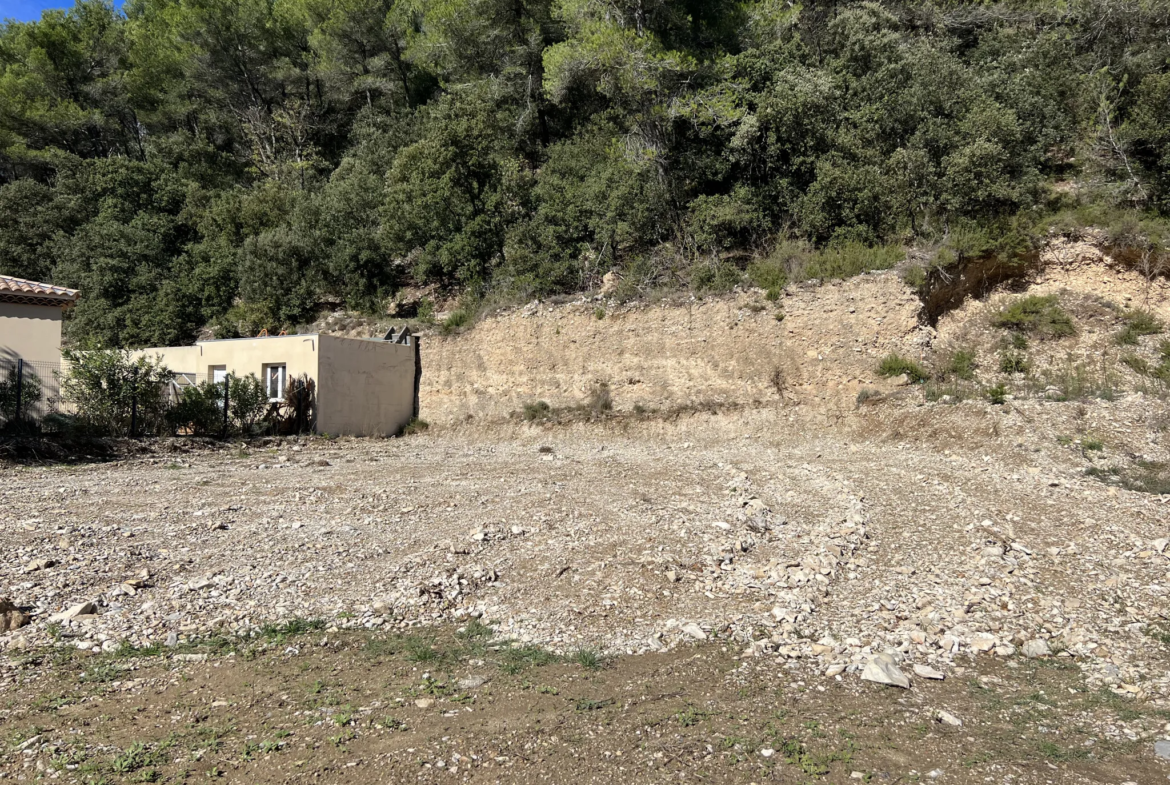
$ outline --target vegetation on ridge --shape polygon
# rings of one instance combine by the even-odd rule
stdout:
[[[1041,229],[1107,216],[1115,240],[1151,271],[1165,268],[1165,215],[1170,209],[1170,3],[1115,0],[991,4],[949,0],[788,5],[768,0],[622,0],[602,6],[580,0],[130,0],[120,12],[105,0],[80,0],[70,11],[47,11],[39,22],[0,24],[0,272],[83,288],[68,331],[112,345],[163,345],[188,340],[206,323],[223,335],[307,321],[325,304],[376,310],[401,286],[428,285],[468,292],[456,329],[483,297],[544,295],[590,288],[611,268],[621,271],[623,297],[666,285],[715,290],[751,280],[775,297],[785,282],[891,267],[912,244],[930,266],[993,253],[1011,258],[1029,249]]]

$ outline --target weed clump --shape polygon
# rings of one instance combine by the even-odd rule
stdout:
[[[613,407],[611,391],[607,382],[599,382],[594,386],[589,395],[586,402],[586,408],[590,410],[595,416],[598,416],[611,411]]]
[[[966,349],[958,349],[946,356],[942,366],[940,376],[941,380],[956,379],[967,381],[974,379],[976,366],[976,357],[973,351]]]
[[[882,359],[878,367],[878,374],[887,378],[905,374],[913,383],[920,383],[930,378],[927,370],[917,363],[896,353],[891,353]]]
[[[1002,405],[1006,403],[1007,388],[1002,384],[998,384],[986,389],[985,393],[990,403],[994,405]]]
[[[402,430],[402,436],[408,436],[418,434],[426,431],[429,427],[429,423],[417,417],[413,417]]]
[[[1008,351],[1001,354],[1000,369],[1001,372],[1007,374],[1027,373],[1029,369],[1029,364],[1027,358],[1023,353]]]
[[[450,313],[441,326],[441,330],[443,334],[451,334],[466,326],[470,325],[474,319],[474,315],[471,311],[461,308]]]
[[[543,400],[539,400],[534,402],[523,404],[523,419],[527,421],[533,421],[547,418],[551,413],[551,408],[549,404]]]
[[[859,407],[870,401],[880,399],[882,394],[878,391],[870,388],[862,388],[857,395],[856,402]]]
[[[1137,345],[1141,336],[1159,334],[1164,330],[1164,324],[1148,311],[1136,309],[1124,313],[1125,326],[1116,337],[1116,342],[1121,345]]]
[[[1074,335],[1076,330],[1071,318],[1060,306],[1055,295],[1040,296],[1034,295],[1020,298],[991,317],[991,323],[993,327],[1011,330],[1018,333],[1027,333],[1043,338],[1057,338]]]

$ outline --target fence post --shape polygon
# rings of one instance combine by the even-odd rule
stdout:
[[[223,423],[223,431],[222,438],[227,438],[228,434],[229,420],[230,390],[230,374],[225,374],[224,378]]]
[[[18,358],[16,366],[16,391],[14,421],[17,428],[21,420],[23,388],[23,366],[24,362],[22,358]]]
[[[131,387],[132,399],[130,429],[130,438],[136,438],[137,432],[137,403],[138,381],[138,373],[136,368],[132,375]]]

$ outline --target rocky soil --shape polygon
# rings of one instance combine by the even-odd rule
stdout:
[[[75,467],[17,467],[4,470],[0,588],[33,623],[0,637],[10,653],[58,640],[92,651],[179,641],[220,632],[238,633],[290,617],[326,618],[332,626],[378,628],[480,616],[506,635],[563,651],[588,646],[608,652],[643,653],[710,638],[734,641],[747,655],[780,658],[795,667],[831,677],[856,677],[874,652],[890,652],[905,670],[916,664],[946,672],[969,657],[1020,657],[1027,652],[1071,658],[1102,684],[1153,701],[1170,697],[1162,637],[1170,588],[1170,499],[1111,487],[1083,474],[1087,466],[1128,448],[1102,427],[1106,457],[1090,459],[1037,428],[1038,420],[1113,423],[1121,433],[1140,426],[1147,402],[1136,397],[1077,413],[1082,404],[1025,402],[1008,409],[979,405],[914,407],[925,421],[933,409],[970,437],[951,446],[807,430],[807,424],[767,411],[694,415],[672,424],[621,420],[549,428],[505,426],[386,441],[312,440],[266,449],[203,451]],[[856,427],[888,431],[906,411],[891,404]],[[989,418],[1000,437],[977,438]],[[1041,438],[1014,441],[1026,429]]]

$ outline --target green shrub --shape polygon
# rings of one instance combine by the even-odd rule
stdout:
[[[704,260],[697,263],[691,268],[690,279],[691,286],[696,292],[720,293],[728,292],[741,283],[743,279],[741,271],[733,263],[716,259],[714,260]]]
[[[1144,358],[1132,353],[1128,353],[1123,355],[1119,358],[1121,363],[1125,365],[1135,372],[1141,375],[1150,375],[1151,370],[1149,364]]]
[[[450,334],[458,330],[471,324],[473,320],[473,314],[464,308],[459,308],[449,314],[442,324],[441,331],[445,334]]]
[[[753,261],[747,268],[747,276],[755,286],[765,290],[767,300],[774,301],[779,298],[788,281],[788,270],[785,264],[784,257],[772,255],[766,258]]]
[[[1104,445],[1103,441],[1095,437],[1084,437],[1081,441],[1081,448],[1083,453],[1092,452],[1100,452],[1104,450]]]
[[[1000,366],[1000,372],[1007,374],[1026,373],[1029,369],[1029,363],[1024,353],[1007,351],[1001,355]]]
[[[532,421],[547,418],[551,412],[551,408],[549,404],[542,400],[537,400],[539,401],[523,404],[523,419],[527,421]]]
[[[1012,348],[1021,351],[1028,349],[1028,339],[1023,333],[1017,332],[1012,332],[1010,339],[1010,344]]]
[[[1164,326],[1161,321],[1148,311],[1136,309],[1125,312],[1123,317],[1125,325],[1116,338],[1116,342],[1121,345],[1137,345],[1141,336],[1152,335],[1162,333]]]
[[[61,382],[61,398],[75,407],[78,425],[84,430],[101,435],[120,436],[129,434],[132,412],[136,408],[138,433],[164,433],[168,426],[166,389],[173,375],[162,363],[161,358],[135,357],[127,350],[106,349],[76,350],[66,349],[61,352],[66,370]]]
[[[1056,338],[1074,335],[1076,330],[1070,317],[1059,305],[1055,295],[1039,296],[1034,295],[1021,298],[1002,309],[991,318],[992,326],[1024,333],[1030,333],[1042,338]]]
[[[985,390],[985,394],[989,401],[994,405],[1002,405],[1006,402],[1007,388],[1002,384],[998,384]]]
[[[267,393],[261,380],[253,373],[243,377],[235,376],[229,377],[229,413],[234,430],[246,436],[253,435],[260,421],[270,406]]]
[[[905,249],[898,245],[893,244],[872,246],[854,241],[841,243],[834,243],[823,249],[813,252],[807,262],[799,271],[799,277],[804,280],[815,279],[842,279],[852,277],[869,271],[886,270],[893,268],[906,257]]]
[[[891,353],[882,359],[877,370],[878,374],[887,378],[904,374],[914,383],[920,383],[929,378],[929,373],[919,364],[895,353]]]
[[[948,355],[943,364],[941,378],[946,379],[954,378],[969,381],[974,378],[976,365],[976,357],[973,351],[965,349],[958,349]]]
[[[186,432],[196,436],[220,435],[224,432],[223,403],[224,395],[222,383],[206,381],[198,384],[183,387],[175,404],[167,413],[167,418],[171,425],[173,432]]]
[[[926,271],[921,265],[913,264],[908,266],[902,271],[901,276],[904,283],[911,288],[917,291],[922,291],[925,287],[928,279]]]

